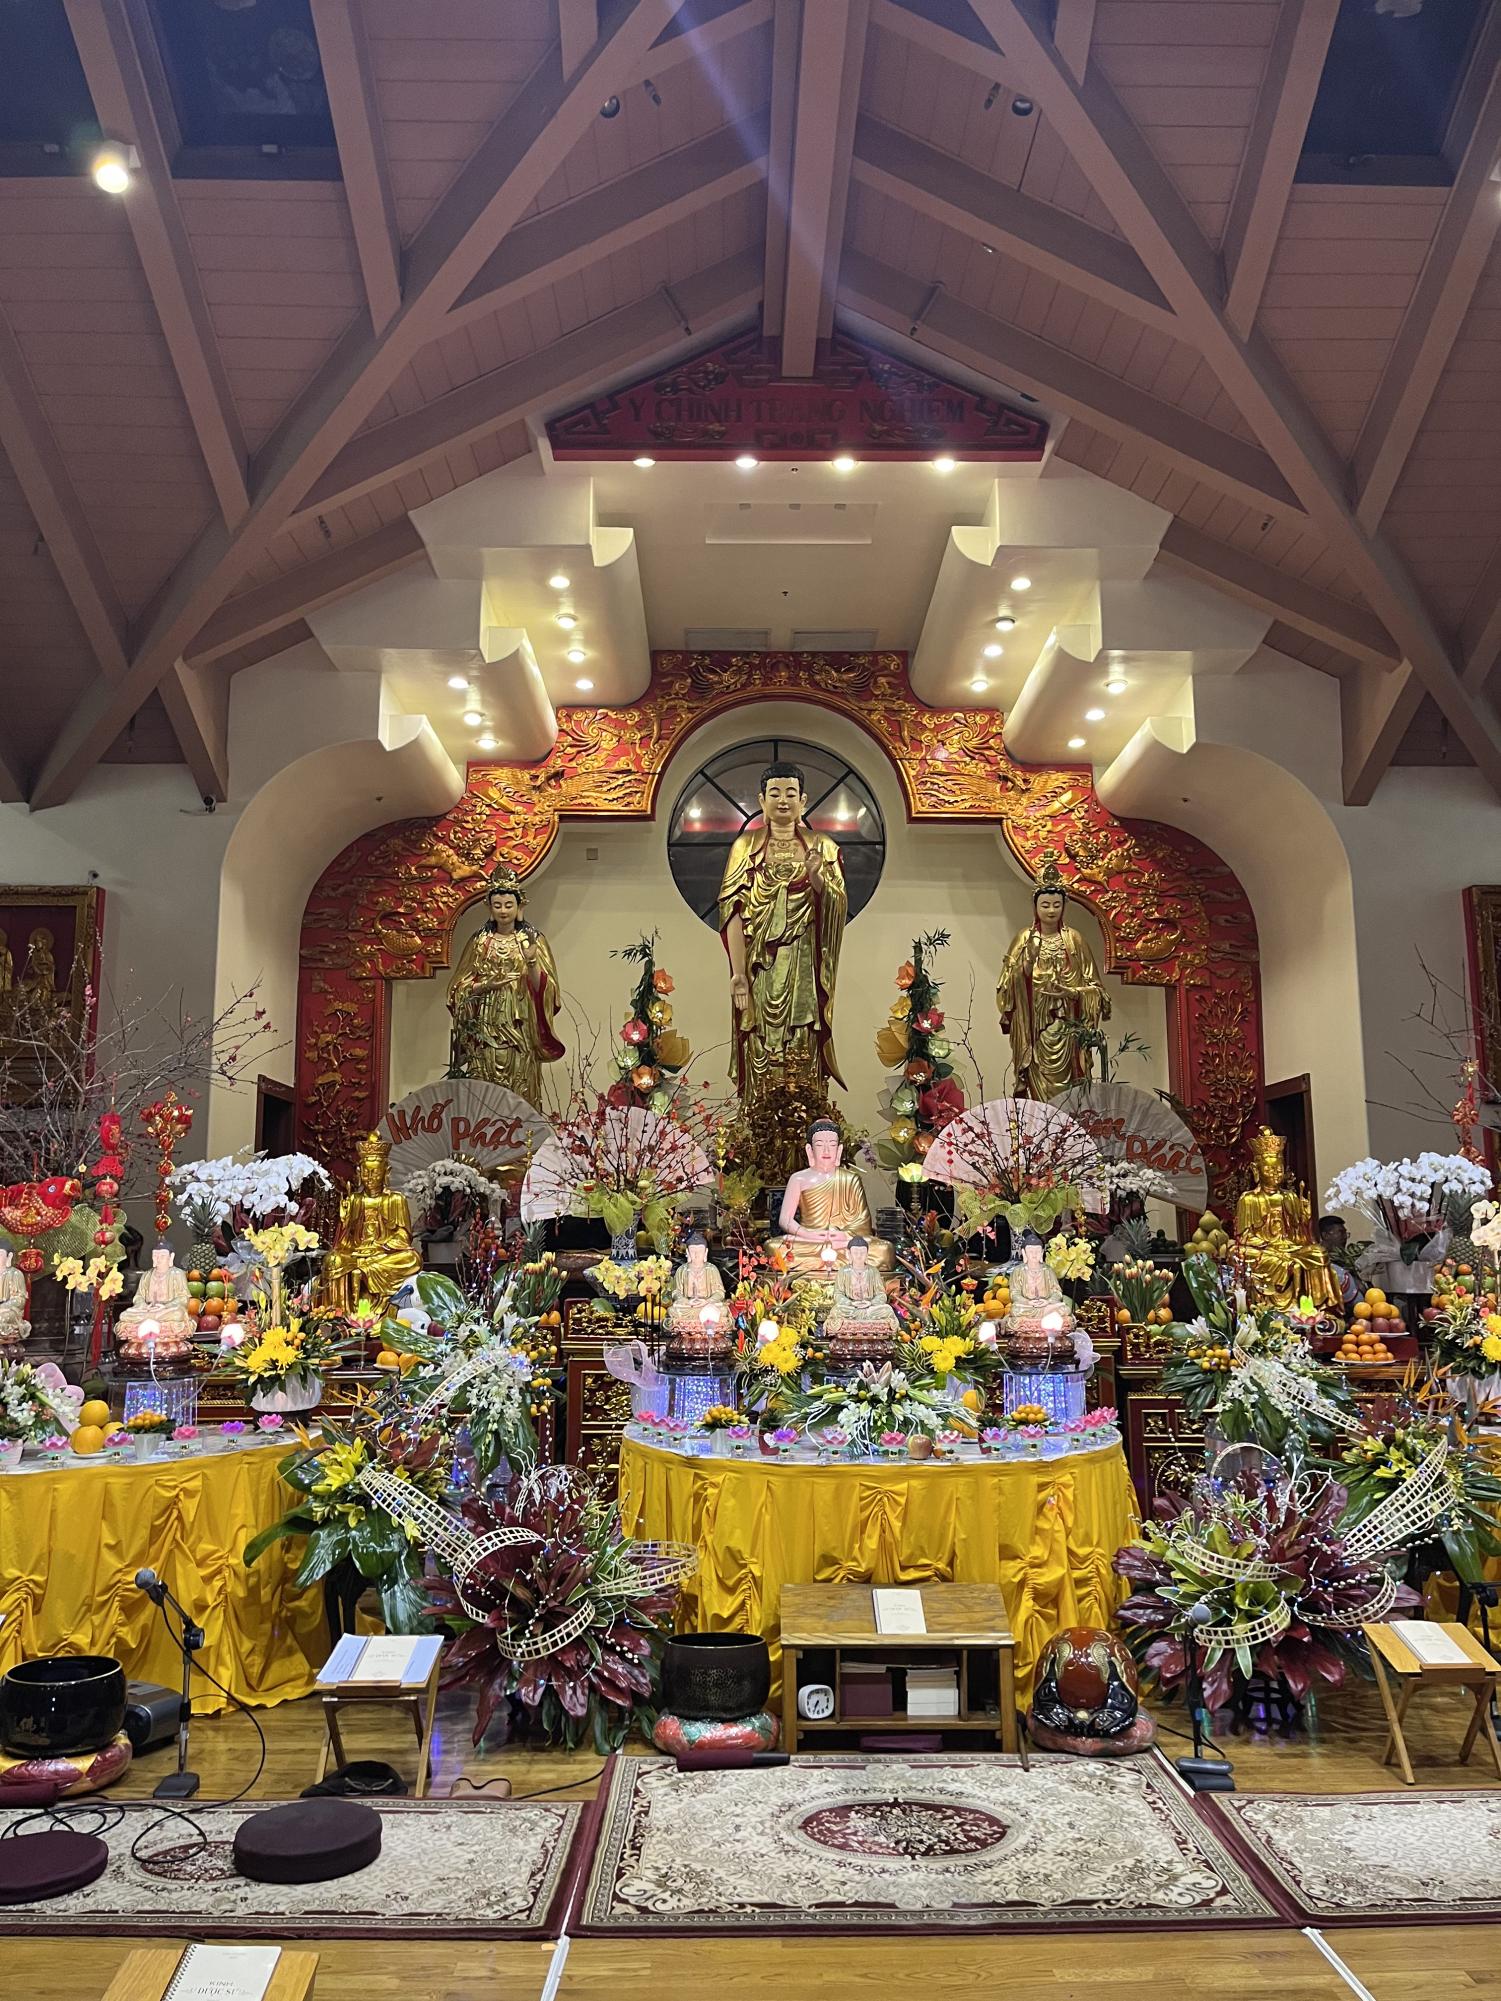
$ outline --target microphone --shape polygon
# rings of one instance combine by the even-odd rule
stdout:
[[[143,1567],[136,1572],[134,1582],[154,1603],[161,1605],[168,1596],[165,1585],[154,1570],[148,1567]]]
[[[134,1582],[162,1612],[169,1635],[171,1630],[166,1613],[169,1604],[178,1615],[182,1629],[177,1637],[182,1655],[182,1687],[179,1707],[177,1771],[160,1780],[153,1794],[156,1798],[185,1799],[196,1793],[199,1786],[199,1775],[187,1769],[188,1740],[191,1715],[191,1679],[193,1654],[204,1646],[205,1635],[151,1567],[141,1567],[135,1574]]]

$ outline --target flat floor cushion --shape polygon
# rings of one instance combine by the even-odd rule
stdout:
[[[241,1874],[253,1880],[284,1883],[307,1883],[335,1879],[366,1867],[380,1855],[382,1840],[381,1817],[371,1808],[346,1799],[320,1798],[297,1801],[252,1815],[241,1824],[233,1843],[235,1866]]]
[[[0,1842],[0,1905],[31,1903],[65,1895],[97,1880],[106,1870],[110,1853],[104,1840],[63,1828],[16,1836]]]

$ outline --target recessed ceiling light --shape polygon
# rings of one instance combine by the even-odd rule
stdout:
[[[1096,707],[1085,711],[1084,720],[1090,723],[1097,723],[1105,719],[1105,710]]]
[[[578,679],[575,684],[576,690],[583,693],[592,692],[594,685],[593,681],[586,677]]]
[[[473,709],[465,711],[462,718],[465,725],[471,728],[479,728],[482,724],[484,719],[481,713]]]
[[[497,746],[497,740],[490,732],[480,736],[477,740],[477,747],[483,750],[494,750]]]
[[[1067,747],[1072,750],[1078,750],[1084,748],[1086,743],[1086,739],[1080,736],[1076,736],[1069,739]]]
[[[1011,578],[1010,587],[1015,592],[1026,592],[1031,588],[1032,582],[1029,576],[1019,575]]]
[[[573,664],[582,664],[588,656],[586,650],[579,646],[569,647],[566,656],[569,662]]]
[[[469,679],[463,675],[455,674],[448,677],[447,685],[451,689],[460,691],[467,690],[470,685]]]
[[[740,470],[752,470],[758,466],[759,460],[754,454],[742,453],[736,457],[734,463]]]
[[[984,675],[976,675],[969,684],[971,691],[978,693],[983,693],[989,688],[989,680]]]
[[[560,572],[556,572],[548,578],[548,586],[555,590],[561,591],[569,588],[570,580],[567,575]]]
[[[1124,676],[1113,676],[1104,683],[1107,694],[1117,696],[1125,692],[1129,684]]]
[[[932,460],[933,469],[944,474],[952,472],[955,468],[956,462],[953,457],[946,455],[941,455]]]
[[[832,459],[832,465],[835,470],[841,473],[847,473],[853,471],[856,467],[857,462],[851,455],[843,454]]]
[[[131,185],[132,169],[139,165],[139,156],[135,147],[111,143],[97,148],[90,163],[90,171],[97,186],[103,191],[112,195],[124,195]]]
[[[982,651],[984,658],[993,659],[1002,657],[1004,650],[998,642],[991,642],[983,647]]]
[[[565,611],[556,615],[556,621],[563,630],[572,630],[579,624],[576,616],[570,612]]]
[[[634,466],[640,469],[651,469],[656,463],[655,459],[648,455],[642,455],[634,458],[633,462]]]
[[[1003,632],[1008,632],[1015,628],[1017,622],[1014,616],[1008,613],[1003,613],[995,621],[995,630]]]

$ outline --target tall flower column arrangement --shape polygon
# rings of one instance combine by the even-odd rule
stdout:
[[[938,1003],[942,984],[932,976],[932,960],[950,941],[950,934],[940,929],[913,940],[912,955],[896,972],[897,998],[892,1002],[888,1022],[876,1035],[876,1050],[882,1065],[895,1073],[879,1101],[890,1122],[885,1135],[873,1143],[877,1163],[894,1172],[902,1183],[917,1184],[923,1179],[922,1161],[937,1134],[965,1109],[965,1096],[955,1077],[951,1043],[944,1033],[945,1015]]]
[[[611,954],[639,967],[639,976],[631,996],[629,1014],[619,1033],[619,1046],[614,1057],[619,1076],[606,1095],[611,1106],[635,1106],[661,1113],[669,1107],[674,1082],[692,1056],[687,1039],[672,1027],[674,979],[655,962],[655,933]]]

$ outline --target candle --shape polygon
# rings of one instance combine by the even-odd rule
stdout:
[[[770,1319],[764,1319],[759,1324],[757,1337],[759,1345],[763,1346],[777,1338],[779,1333],[778,1323]]]
[[[1050,1332],[1058,1331],[1063,1326],[1062,1316],[1055,1311],[1045,1314],[1042,1318],[1041,1325]]]
[[[831,1268],[837,1263],[837,1252],[831,1244],[825,1244],[820,1252],[820,1260],[825,1268]]]
[[[706,1331],[715,1331],[719,1318],[719,1307],[714,1304],[708,1304],[702,1308],[699,1316],[702,1325]]]
[[[997,1339],[997,1325],[992,1321],[988,1320],[981,1323],[977,1329],[976,1339],[979,1345],[988,1347],[996,1345]]]

